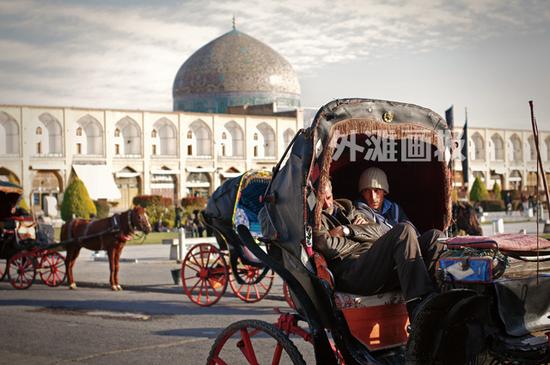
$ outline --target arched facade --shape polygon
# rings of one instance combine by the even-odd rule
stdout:
[[[136,121],[129,117],[124,117],[117,122],[115,128],[115,155],[136,156],[141,156],[141,129]]]
[[[529,153],[527,155],[529,161],[535,161],[537,158],[537,152],[534,138],[532,135],[528,137],[526,146],[527,145]]]
[[[187,156],[204,157],[212,157],[212,133],[209,127],[204,121],[199,119],[192,122],[187,133],[187,139],[186,143],[187,147]]]
[[[189,172],[186,179],[187,191],[187,196],[197,196],[208,197],[212,192],[212,179],[209,173],[203,172]]]
[[[259,132],[259,137],[256,144],[258,148],[258,157],[263,158],[275,158],[276,154],[275,135],[274,129],[265,122],[258,125],[257,128]]]
[[[510,138],[510,160],[516,162],[522,162],[523,160],[523,149],[521,140],[517,134],[513,134]]]
[[[505,157],[505,150],[504,139],[498,133],[494,133],[491,137],[491,149],[490,153],[491,161],[504,161]]]
[[[42,113],[38,118],[35,136],[35,155],[62,156],[63,152],[63,136],[61,123],[49,113]]]
[[[225,130],[227,130],[227,137],[229,138],[223,139],[222,137],[222,142],[225,146],[227,152],[221,156],[228,157],[244,157],[244,133],[241,127],[234,121],[230,121],[224,125]]]
[[[177,130],[173,122],[166,118],[161,118],[154,123],[151,137],[152,151],[152,155],[171,156],[177,156]]]
[[[19,128],[17,123],[15,119],[10,115],[4,112],[0,112],[0,155],[16,155],[20,153],[19,144],[20,139],[19,132]]]
[[[97,119],[89,115],[86,115],[79,119],[74,127],[75,129],[74,133],[75,153],[85,155],[103,155],[104,153],[103,128]]]
[[[485,160],[485,142],[483,138],[480,134],[476,132],[476,133],[473,134],[471,138],[472,142],[472,147],[471,158],[474,160]]]
[[[117,208],[123,210],[129,209],[133,205],[132,201],[134,197],[141,194],[142,190],[141,188],[142,184],[141,174],[137,172],[131,167],[127,166],[115,173],[115,182],[121,194],[121,198],[118,204]]]

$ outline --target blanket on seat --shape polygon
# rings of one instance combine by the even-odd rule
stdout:
[[[453,248],[468,247],[484,249],[490,249],[497,248],[502,251],[517,252],[536,252],[537,250],[544,251],[550,251],[550,241],[539,237],[537,242],[537,235],[512,233],[514,234],[499,234],[492,236],[460,236],[451,238],[446,241],[448,248],[453,249]]]

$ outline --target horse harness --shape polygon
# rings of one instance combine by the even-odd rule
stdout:
[[[99,221],[88,221],[84,231],[83,236],[73,238],[73,229],[74,223],[78,220],[72,220],[69,224],[68,231],[68,235],[67,239],[76,241],[80,243],[82,240],[87,239],[98,238],[100,241],[101,249],[105,249],[103,240],[105,236],[114,234],[116,236],[118,243],[126,242],[132,239],[132,235],[135,230],[135,228],[132,222],[131,217],[134,211],[130,210],[128,212],[128,219],[127,223],[128,227],[128,232],[126,233],[122,230],[121,219],[122,214],[114,214],[109,221],[110,221],[110,228],[102,232],[89,235],[87,235],[92,225]]]

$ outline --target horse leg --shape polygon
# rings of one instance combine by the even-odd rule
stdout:
[[[117,291],[118,289],[116,285],[115,278],[115,256],[114,249],[109,249],[107,252],[109,260],[110,274],[110,282],[111,288],[113,291]]]
[[[115,265],[115,269],[114,276],[115,284],[117,288],[117,290],[123,290],[121,286],[118,281],[119,265],[122,248],[118,248],[116,249],[115,250],[115,261],[114,259]]]
[[[74,280],[73,272],[73,268],[77,258],[81,249],[81,247],[77,246],[70,246],[72,247],[67,247],[66,266],[67,272],[67,277],[70,289],[75,289],[78,287],[77,286]]]

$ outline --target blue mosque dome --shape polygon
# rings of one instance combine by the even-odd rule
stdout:
[[[267,45],[244,33],[235,29],[215,39],[198,50],[181,66],[176,75],[173,86],[173,106],[175,111],[184,111],[226,113],[228,106],[245,105],[256,105],[274,103],[278,110],[295,108],[300,106],[300,85],[296,74],[289,62]]]

